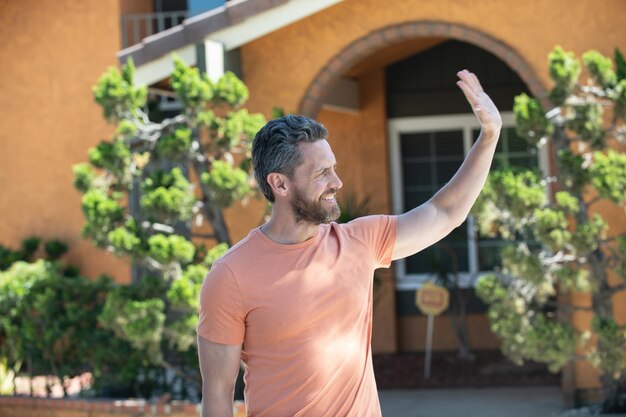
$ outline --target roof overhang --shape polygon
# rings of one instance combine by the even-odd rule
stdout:
[[[344,0],[235,0],[215,9],[187,19],[182,24],[143,39],[141,43],[122,50],[118,54],[119,62],[124,63],[131,57],[136,67],[136,82],[149,85],[166,78],[173,69],[171,54],[175,53],[189,65],[197,65],[197,45],[209,42],[217,42],[223,46],[224,51],[229,51],[338,3]]]

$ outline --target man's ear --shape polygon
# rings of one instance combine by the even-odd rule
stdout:
[[[274,195],[277,196],[286,196],[289,188],[289,179],[284,174],[276,173],[270,173],[267,177],[267,181],[271,188]]]

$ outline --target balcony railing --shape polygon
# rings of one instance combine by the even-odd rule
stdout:
[[[188,15],[188,11],[175,11],[171,12],[163,12],[151,13],[133,14],[122,16],[121,21],[122,49],[137,44],[144,38],[151,35],[165,30],[181,23]]]

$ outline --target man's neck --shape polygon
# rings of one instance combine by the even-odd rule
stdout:
[[[282,244],[296,244],[308,240],[317,235],[319,226],[303,222],[297,222],[294,216],[290,213],[281,214],[274,207],[270,221],[261,227],[261,231],[274,242]]]

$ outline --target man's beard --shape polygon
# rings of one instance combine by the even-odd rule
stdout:
[[[336,202],[332,207],[328,208],[323,207],[321,199],[317,201],[313,201],[309,200],[301,193],[299,189],[295,188],[293,197],[290,202],[297,224],[302,222],[317,225],[325,223],[329,223],[337,219],[340,215],[340,208]],[[330,191],[323,195],[327,195],[334,192]]]

